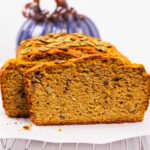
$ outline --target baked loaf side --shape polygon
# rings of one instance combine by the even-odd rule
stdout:
[[[1,71],[1,90],[3,102],[3,105],[5,109],[6,113],[9,117],[28,117],[29,115],[28,107],[26,101],[26,97],[24,88],[23,73],[28,69],[36,65],[38,63],[34,62],[28,62],[22,61],[18,59],[12,59],[8,61],[7,62],[3,67]]]
[[[89,56],[85,56],[81,58],[75,60],[71,60],[62,64],[57,65],[50,63],[46,63],[32,68],[27,71],[24,75],[25,84],[27,97],[31,119],[35,124],[40,125],[49,125],[72,124],[82,124],[105,123],[112,123],[135,122],[142,121],[149,102],[150,92],[149,86],[150,84],[150,78],[142,65],[138,65],[134,64],[130,65],[126,65],[119,59],[98,54]]]
[[[130,61],[124,56],[119,52],[118,52],[114,46],[107,42],[104,42],[100,40],[80,34],[76,33],[72,34],[59,33],[61,34],[50,34],[36,38],[30,39],[26,41],[23,41],[20,46],[17,53],[17,57],[28,61],[40,61],[67,60],[73,58],[79,58],[83,56],[84,55],[98,54],[100,53],[104,55],[107,53],[109,55],[122,59],[123,62],[124,60],[124,63],[130,63]]]

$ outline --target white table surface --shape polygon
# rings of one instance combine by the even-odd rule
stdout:
[[[138,138],[134,138],[120,141],[109,144],[100,145],[86,144],[62,144],[46,143],[38,141],[18,140],[20,139],[15,140],[13,139],[8,139],[7,142],[6,147],[3,146],[1,142],[0,145],[0,150],[149,150],[150,148],[150,136],[145,136],[147,137],[141,137],[141,145],[139,142],[139,136]]]

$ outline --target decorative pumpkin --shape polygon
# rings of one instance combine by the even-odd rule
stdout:
[[[23,12],[24,17],[28,18],[27,19],[20,29],[17,39],[17,47],[21,41],[34,37],[35,37],[47,34],[48,33],[57,33],[61,32],[74,33],[76,32],[86,34],[84,35],[92,36],[96,38],[100,38],[100,36],[98,30],[92,20],[88,18],[89,17],[77,13],[75,9],[73,8],[69,8],[66,1],[64,0],[55,0],[57,5],[57,7],[53,13],[50,13],[50,12],[46,10],[42,10],[40,7],[40,1],[38,0],[34,0],[33,3],[29,3],[25,5],[25,8]]]

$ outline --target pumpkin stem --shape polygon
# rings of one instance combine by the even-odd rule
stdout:
[[[57,5],[57,7],[61,7],[67,9],[68,9],[68,5],[66,1],[67,0],[55,0]]]
[[[34,3],[38,4],[39,6],[40,4],[40,0],[34,0]]]
[[[68,9],[68,5],[66,1],[67,0],[55,0],[57,5],[57,7],[62,7],[66,9]],[[40,5],[40,0],[33,0],[35,4],[36,3],[38,5]]]

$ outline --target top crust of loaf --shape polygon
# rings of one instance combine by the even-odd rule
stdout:
[[[47,56],[57,57],[62,56],[61,59],[65,59],[67,60],[71,58],[79,58],[85,55],[92,54],[97,54],[108,55],[122,59],[126,64],[130,64],[130,61],[124,56],[119,52],[117,50],[113,45],[107,42],[104,42],[100,40],[77,33],[71,34],[61,33],[59,34],[50,34],[36,38],[33,38],[22,42],[17,52],[17,58],[20,58],[24,60],[31,61],[43,61],[43,58]],[[50,60],[54,58],[49,58],[48,61],[52,61]]]
[[[147,74],[145,69],[143,65],[141,64],[126,64],[120,59],[113,57],[108,56],[106,55],[98,54],[94,54],[92,55],[84,56],[77,59],[72,59],[65,62],[61,62],[58,66],[58,64],[54,62],[48,62],[42,63],[29,69],[25,72],[25,77],[28,73],[29,74],[32,72],[37,71],[43,68],[48,67],[57,67],[55,68],[74,66],[79,62],[85,62],[89,60],[93,60],[93,63],[95,59],[99,59],[105,62],[106,61],[110,61],[113,63],[111,64],[116,64],[118,66],[126,68],[128,70],[134,70],[138,69],[140,71],[138,72],[144,73],[144,76],[148,76],[146,77],[150,78],[150,76]]]

